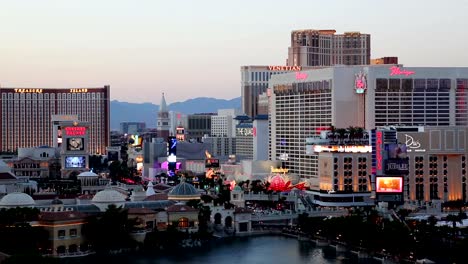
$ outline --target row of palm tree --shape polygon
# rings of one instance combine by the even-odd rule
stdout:
[[[368,134],[363,127],[355,127],[351,126],[347,128],[335,128],[334,126],[330,126],[330,131],[327,135],[331,142],[335,142],[339,144],[350,143],[356,143],[361,142],[368,139]]]

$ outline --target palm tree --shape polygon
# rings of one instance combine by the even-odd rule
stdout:
[[[352,142],[354,142],[356,138],[356,128],[352,126],[349,126],[347,130],[349,134],[349,140]]]
[[[360,127],[357,127],[355,128],[356,132],[356,136],[361,142],[364,137],[364,128]]]
[[[344,139],[347,132],[346,129],[340,128],[341,129],[337,129],[336,132],[339,136],[339,143],[342,144],[343,144]]]
[[[457,229],[456,224],[457,222],[461,224],[462,224],[462,220],[459,215],[449,214],[446,218],[445,222],[452,222],[452,226],[453,238],[455,238],[456,233]]]
[[[329,129],[330,129],[330,133],[328,134],[328,138],[333,142],[335,141],[335,137],[336,129],[332,124]]]

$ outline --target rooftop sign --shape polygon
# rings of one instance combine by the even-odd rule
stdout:
[[[303,80],[307,78],[308,76],[308,74],[306,73],[296,72],[296,76],[295,74],[296,80]]]
[[[302,69],[302,67],[300,66],[268,66],[268,69],[271,71],[301,71]]]

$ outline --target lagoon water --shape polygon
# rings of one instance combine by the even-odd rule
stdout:
[[[97,263],[104,264],[108,263],[117,264],[124,263],[147,264],[170,264],[175,263],[206,264],[210,263],[231,264],[267,264],[324,263],[358,263],[357,258],[350,253],[340,252],[336,253],[334,248],[328,247],[316,247],[314,243],[299,241],[297,239],[280,236],[261,236],[257,237],[239,238],[217,241],[205,247],[185,250],[181,249],[176,252],[154,253],[131,254],[127,255],[101,257],[93,256],[83,259],[65,260],[64,263]],[[367,260],[360,263],[372,263],[373,261]]]

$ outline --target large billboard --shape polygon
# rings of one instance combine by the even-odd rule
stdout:
[[[401,177],[393,177],[377,176],[376,179],[376,193],[402,193],[403,191],[403,178]]]
[[[67,156],[65,159],[65,167],[68,168],[85,168],[86,166],[86,158],[83,156]]]
[[[220,167],[219,160],[220,159],[208,158],[205,161],[205,168],[218,168]]]
[[[71,138],[67,138],[67,150],[70,151],[83,151],[84,149],[84,138],[78,137],[75,137]]]
[[[407,148],[406,144],[387,144],[386,147],[388,151],[388,158],[391,159],[406,159],[407,157]]]

